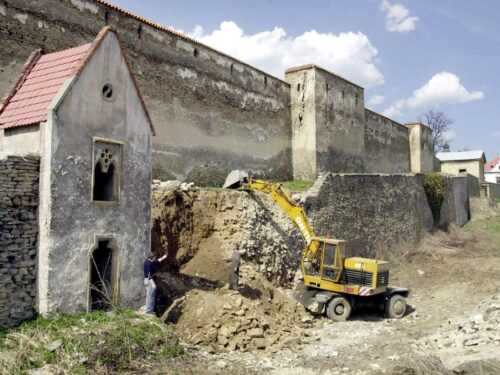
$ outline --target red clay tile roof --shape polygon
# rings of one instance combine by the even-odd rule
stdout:
[[[117,32],[109,27],[103,27],[93,42],[81,46],[43,55],[40,50],[33,52],[24,66],[22,74],[8,95],[3,98],[3,103],[0,107],[0,129],[36,124],[47,120],[48,114],[48,107],[67,78],[73,75],[79,75],[88,62],[92,57],[107,33],[112,32],[116,35],[125,61],[149,123],[153,135],[156,135],[152,121],[139,88],[137,81],[132,71],[123,45]]]
[[[492,170],[496,165],[500,163],[500,156],[497,156],[492,160],[486,163],[485,166],[485,171],[487,172],[492,171]]]
[[[48,116],[48,107],[67,78],[73,74],[90,49],[91,43],[81,46],[43,55],[41,52],[32,55],[25,65],[25,68],[20,78],[11,92],[4,100],[4,104],[0,110],[0,129],[2,129],[34,124],[46,121]]]

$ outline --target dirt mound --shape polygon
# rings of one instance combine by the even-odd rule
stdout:
[[[214,189],[197,189],[174,182],[164,182],[153,185],[153,250],[168,255],[158,283],[161,298],[158,306],[165,319],[176,324],[176,330],[186,343],[203,347],[208,351],[220,352],[237,350],[246,351],[265,349],[271,352],[284,347],[292,348],[300,344],[305,335],[303,328],[311,325],[314,321],[303,307],[280,291],[279,286],[292,284],[298,270],[303,241],[290,219],[270,197],[262,193]],[[230,271],[231,245],[239,242],[242,258],[240,272],[240,291],[230,291],[225,287]]]

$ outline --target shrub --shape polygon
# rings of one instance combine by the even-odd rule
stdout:
[[[427,199],[432,212],[433,218],[436,225],[439,223],[440,217],[440,213],[444,197],[444,184],[445,180],[443,176],[437,173],[429,173],[423,175],[423,186],[426,193]]]

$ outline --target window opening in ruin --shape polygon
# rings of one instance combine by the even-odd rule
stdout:
[[[109,23],[109,12],[105,12],[104,16],[105,24],[108,25]]]
[[[140,24],[137,31],[138,35],[138,38],[141,39],[142,37],[142,25]]]
[[[198,57],[199,53],[198,49],[196,47],[193,52],[194,57]]]
[[[90,306],[91,310],[108,310],[112,307],[113,301],[113,251],[109,246],[109,240],[98,241],[98,246],[92,253],[90,261],[91,265],[90,286]]]
[[[459,169],[459,173],[466,173],[466,169]]]
[[[345,97],[345,92],[343,89],[342,94],[342,99],[346,98]]]
[[[108,101],[112,100],[114,92],[111,83],[105,83],[102,88],[101,92],[104,99]]]
[[[117,201],[117,175],[113,158],[113,153],[108,149],[106,148],[101,151],[100,157],[95,166],[94,172],[93,191],[93,201]]]
[[[355,104],[357,107],[358,103],[358,94],[356,94],[355,97]]]
[[[297,91],[300,91],[301,86],[299,82],[297,85]]]
[[[232,75],[234,71],[234,64],[231,64],[230,67],[230,71]]]
[[[326,92],[330,91],[329,90],[329,85],[327,82],[326,87]]]
[[[267,86],[268,81],[266,75],[264,78],[264,85]]]

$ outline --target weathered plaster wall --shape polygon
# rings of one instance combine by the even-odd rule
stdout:
[[[480,181],[484,181],[484,162],[477,160],[470,161],[451,161],[441,162],[441,172],[450,174],[454,175],[458,175],[461,173],[467,173],[477,177]],[[460,172],[464,169],[465,171]]]
[[[373,172],[396,173],[405,173],[410,171],[410,160],[409,131],[406,127],[392,120],[365,108],[366,129],[365,132],[365,166],[364,171],[368,173]]]
[[[295,72],[290,72],[286,74],[286,80],[290,84],[291,106],[292,136],[292,147],[293,177],[296,179],[315,179],[317,175],[317,157],[316,150],[317,138],[316,134],[315,91],[315,69],[308,69]]]
[[[0,160],[0,329],[15,325],[34,316],[34,312],[36,293],[36,265],[37,253],[38,219],[37,213],[38,201],[39,157],[20,157],[10,156]]]
[[[257,172],[270,178],[287,179],[292,175],[291,158],[290,91],[286,83],[236,60],[170,32],[157,29],[104,5],[88,0],[46,0],[40,1],[6,0],[1,3],[0,20],[0,92],[5,93],[19,73],[22,65],[33,50],[42,48],[50,52],[90,42],[104,25],[108,24],[116,29],[123,41],[157,131],[157,136],[154,141],[154,170],[157,177],[165,178],[170,177],[200,179],[214,185],[220,184],[221,177],[211,179],[211,175],[220,176],[230,169],[242,168]]]
[[[305,207],[315,229],[317,235],[326,235],[348,240],[352,256],[374,256],[381,250],[394,248],[399,242],[414,242],[418,241],[423,231],[431,229],[433,225],[432,214],[427,202],[427,198],[419,175],[402,174],[397,175],[359,174],[329,174],[318,180],[305,198]]]
[[[500,199],[500,184],[496,183],[491,183],[489,184],[490,192],[490,196],[493,198]]]
[[[411,172],[416,173],[428,173],[434,171],[434,161],[432,137],[432,130],[428,127],[419,123],[409,123],[404,125],[409,129],[410,162],[411,160]]]
[[[17,155],[21,156],[26,155],[40,155],[41,144],[40,127],[39,124],[27,126],[17,127],[3,130],[3,150],[5,154],[12,155]]]
[[[499,206],[493,198],[485,197],[469,197],[470,208],[471,218],[472,221],[486,219],[490,217],[495,216],[499,214]]]
[[[315,68],[315,84],[316,98],[315,103],[317,168],[317,172],[364,172],[365,158],[365,124],[364,101],[364,89],[338,76],[319,68]]]
[[[38,286],[39,293],[38,308],[41,313],[49,313],[57,311],[80,311],[88,308],[88,289],[91,248],[98,239],[112,239],[117,249],[116,258],[118,266],[119,304],[137,307],[141,303],[144,291],[142,287],[142,263],[150,249],[151,185],[151,130],[114,34],[109,32],[80,75],[73,80],[66,95],[62,97],[55,116],[49,116],[49,121],[42,128],[44,143],[42,170],[41,209]],[[123,142],[121,160],[117,160],[121,172],[119,204],[104,205],[92,201],[92,175],[96,162],[93,158],[93,136]],[[104,100],[101,94],[101,88],[106,81],[113,85],[114,97],[111,101]]]

